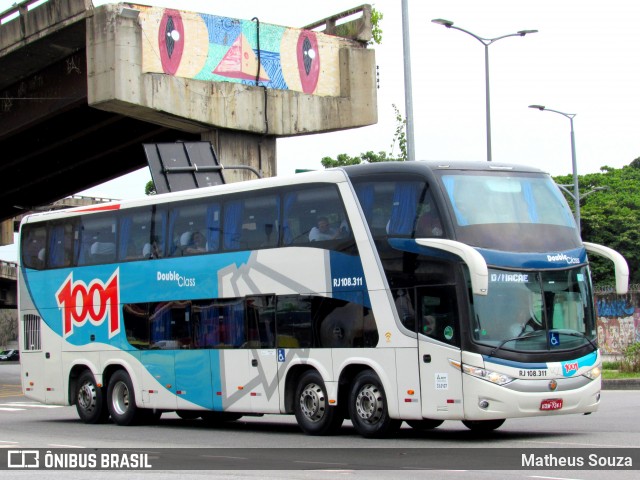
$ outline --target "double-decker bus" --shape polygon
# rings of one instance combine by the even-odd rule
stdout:
[[[301,429],[308,434],[332,434],[349,418],[358,433],[368,438],[390,435],[404,422],[416,429],[432,429],[446,420],[459,420],[472,430],[493,430],[508,418],[596,412],[600,401],[601,365],[587,252],[606,256],[614,262],[619,293],[627,289],[628,268],[623,258],[609,248],[582,242],[569,206],[548,174],[534,168],[493,163],[388,162],[278,177],[26,216],[20,229],[19,309],[22,385],[25,396],[47,404],[74,405],[85,423],[112,421],[123,426],[156,419],[165,411],[213,422],[231,421],[245,415],[294,414]]]

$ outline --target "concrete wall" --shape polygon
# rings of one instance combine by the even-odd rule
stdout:
[[[621,355],[626,347],[636,342],[640,342],[640,290],[635,289],[626,295],[619,295],[612,293],[599,293],[595,295],[597,314],[597,324],[598,342],[603,354],[616,356]]]
[[[260,51],[257,50],[257,22],[138,5],[139,18],[128,18],[121,14],[119,5],[110,4],[98,7],[87,21],[88,102],[90,106],[176,129],[201,134],[203,140],[213,140],[222,164],[250,165],[263,171],[265,176],[276,175],[276,137],[326,132],[370,125],[377,122],[377,97],[375,71],[375,53],[361,42],[303,30],[260,23]],[[236,179],[251,178],[245,171]]]
[[[0,348],[17,348],[18,332],[18,313],[16,308],[0,308]]]
[[[254,22],[172,10],[174,17],[179,13],[185,17],[182,30],[175,36],[185,39],[182,49],[182,60],[175,60],[176,52],[169,60],[163,38],[158,40],[167,13],[166,9],[138,6],[141,11],[139,19],[126,18],[118,14],[118,5],[99,6],[87,24],[87,43],[89,79],[89,105],[196,132],[213,127],[280,136],[314,133],[364,126],[377,122],[377,111],[374,51],[355,41],[302,30],[261,24],[261,51],[260,86],[255,87],[257,60]],[[301,73],[305,65],[295,56],[300,38],[313,37],[318,51],[309,69],[315,75],[313,80]],[[238,25],[233,29],[218,31],[226,24]],[[196,45],[188,43],[192,29]],[[244,57],[250,57],[251,61],[243,62]]]

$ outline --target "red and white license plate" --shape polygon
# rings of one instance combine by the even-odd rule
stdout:
[[[563,400],[561,399],[547,399],[542,401],[540,406],[540,410],[544,411],[557,410],[561,409],[563,405]]]

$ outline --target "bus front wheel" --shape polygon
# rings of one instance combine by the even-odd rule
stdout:
[[[124,370],[119,370],[112,375],[109,383],[107,393],[108,403],[108,407],[111,417],[117,425],[127,426],[135,424],[138,419],[138,410],[135,400],[135,395],[130,377]]]
[[[109,412],[104,402],[104,389],[98,386],[93,375],[89,370],[85,370],[78,379],[75,398],[77,412],[80,418],[84,423],[91,424],[104,423],[108,418]]]
[[[378,376],[369,369],[361,372],[355,377],[349,399],[349,415],[356,430],[365,438],[380,438],[388,435],[398,430],[402,422],[389,416],[386,394]]]
[[[343,423],[344,417],[338,407],[329,406],[329,401],[324,382],[320,374],[314,370],[309,370],[303,374],[298,383],[296,388],[294,409],[297,422],[302,430],[306,433],[312,435],[328,435],[336,433]]]
[[[494,420],[463,420],[462,423],[469,429],[473,431],[480,432],[485,432],[492,431],[500,427],[505,421],[505,419],[496,419]]]

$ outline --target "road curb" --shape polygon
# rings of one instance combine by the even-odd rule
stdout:
[[[602,390],[640,390],[640,378],[634,378],[630,379],[602,379]]]

